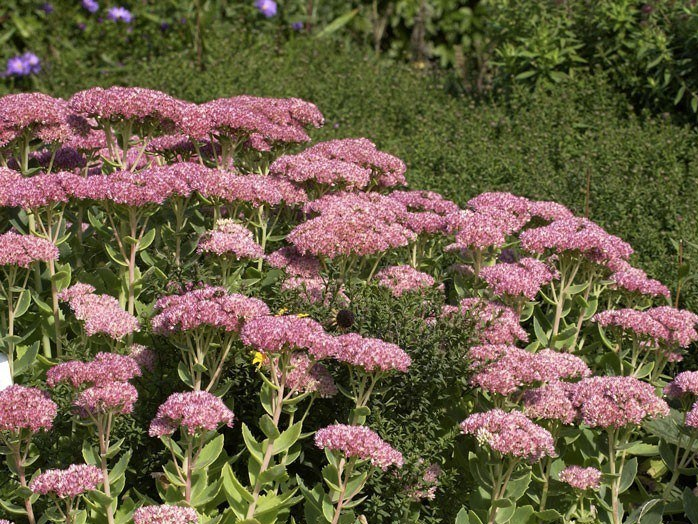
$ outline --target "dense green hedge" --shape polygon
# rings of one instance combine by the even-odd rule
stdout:
[[[445,79],[412,70],[408,66],[377,60],[371,53],[351,46],[343,47],[300,38],[280,45],[253,34],[220,35],[212,52],[213,63],[205,72],[197,72],[186,55],[166,56],[109,73],[66,66],[65,70],[54,69],[46,79],[53,93],[64,96],[90,85],[119,83],[157,88],[196,102],[241,93],[271,96],[297,96],[314,101],[325,114],[328,124],[314,135],[318,139],[357,136],[371,137],[382,148],[400,155],[409,165],[408,178],[414,187],[434,189],[462,204],[481,191],[505,190],[536,198],[558,200],[582,214],[585,209],[587,175],[591,178],[590,217],[633,244],[638,253],[638,262],[653,275],[672,285],[677,279],[677,252],[671,240],[694,241],[698,236],[698,148],[695,131],[662,118],[637,116],[625,99],[608,88],[602,78],[587,77],[544,91],[514,93],[507,101],[479,102],[447,94]],[[698,307],[698,297],[689,285],[682,294],[689,306]],[[698,257],[693,247],[686,245],[686,257]]]

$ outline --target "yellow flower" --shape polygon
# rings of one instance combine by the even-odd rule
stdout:
[[[266,362],[266,356],[262,353],[258,351],[254,351],[253,354],[252,364],[256,366],[258,370],[260,369],[262,365]]]
[[[275,316],[281,316],[285,315],[288,311],[288,309],[286,308],[282,308],[277,312]]]
[[[298,313],[296,316],[299,318],[305,318],[310,316],[309,314],[305,313]]]

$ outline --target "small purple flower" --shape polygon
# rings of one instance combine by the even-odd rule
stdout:
[[[88,12],[93,13],[97,12],[99,9],[99,3],[95,0],[82,0],[82,7],[86,9]]]
[[[84,23],[79,23],[78,22],[77,27],[80,31],[85,31],[86,29],[86,24]]]
[[[37,55],[31,52],[25,52],[21,57],[26,66],[29,70],[29,74],[35,74],[41,72],[41,62]]]
[[[21,56],[16,56],[8,59],[7,64],[5,76],[27,76],[30,72],[27,66],[23,60]]]
[[[166,31],[170,29],[170,24],[167,22],[161,22],[160,27],[161,31]]]
[[[302,21],[292,22],[291,26],[293,30],[298,31],[302,30],[304,26],[304,24]]]
[[[125,8],[121,6],[116,6],[118,7],[113,7],[108,10],[107,18],[112,21],[117,22],[121,21],[127,24],[133,20],[133,16],[131,12]]]
[[[255,0],[255,6],[259,11],[263,15],[268,18],[274,17],[277,13],[278,8],[277,3],[273,0]]]
[[[39,8],[47,14],[50,14],[54,12],[54,8],[52,4],[48,2],[46,2]]]

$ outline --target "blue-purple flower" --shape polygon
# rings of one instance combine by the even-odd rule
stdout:
[[[46,13],[46,14],[50,14],[54,12],[54,8],[52,4],[48,2],[44,2],[46,3],[43,3],[40,9]]]
[[[89,12],[92,13],[96,13],[99,9],[99,3],[95,0],[82,0],[81,6],[84,8]]]
[[[274,17],[277,13],[278,8],[277,3],[273,0],[255,0],[255,6],[259,11],[263,15],[268,18]]]
[[[117,7],[113,7],[108,10],[107,18],[115,22],[119,22],[120,21],[128,24],[133,20],[133,16],[131,12],[127,9],[118,5]]]
[[[305,24],[301,21],[296,21],[291,24],[292,29],[296,31],[299,31],[303,29],[304,25]]]
[[[24,54],[15,56],[9,59],[8,60],[6,68],[5,76],[26,76],[37,73],[41,71],[41,62],[37,55],[31,52],[25,52]]]

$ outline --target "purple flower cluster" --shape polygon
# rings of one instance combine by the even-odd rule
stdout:
[[[627,262],[620,262],[617,267],[613,267],[614,271],[609,278],[612,282],[613,287],[631,293],[636,293],[649,296],[662,296],[668,298],[670,297],[670,291],[664,284],[654,279],[649,278],[645,272],[640,269],[631,267]]]
[[[252,298],[237,294],[229,294],[224,288],[207,286],[199,289],[192,290],[180,295],[171,295],[160,298],[155,304],[155,308],[158,312],[151,322],[151,326],[156,333],[165,335],[194,330],[201,328],[211,328],[238,333],[245,322],[257,317],[269,315],[269,310],[265,303],[258,299]]]
[[[139,324],[137,318],[122,309],[117,299],[109,295],[97,295],[90,291],[91,286],[81,286],[76,290],[74,286],[58,294],[60,300],[68,302],[77,319],[84,322],[85,333],[89,336],[103,334],[115,340],[119,340],[139,329]]]
[[[549,431],[537,425],[520,412],[507,413],[498,408],[484,413],[478,413],[471,415],[459,425],[464,434],[475,436],[479,442],[504,455],[509,455],[533,462],[539,460],[545,456],[556,456],[553,439]]]
[[[113,383],[125,383],[134,378],[141,376],[141,370],[138,364],[132,357],[102,352],[97,354],[91,362],[71,361],[59,364],[47,370],[47,383],[51,388],[55,387],[60,383],[69,383],[74,389],[86,385],[94,387],[103,387]]]
[[[317,360],[334,354],[337,343],[333,337],[326,333],[321,325],[310,318],[287,315],[288,316],[262,316],[252,319],[246,323],[241,332],[241,339],[243,343],[256,349],[261,352],[269,354],[278,354],[284,351],[305,350]]]
[[[129,10],[124,7],[120,6],[114,6],[109,9],[107,14],[107,18],[112,21],[117,22],[122,22],[127,24],[131,23],[133,19],[133,15]]]
[[[15,76],[19,77],[24,76],[28,76],[32,74],[38,74],[41,70],[41,62],[37,55],[28,51],[23,54],[12,57],[7,61],[5,76]]]
[[[391,466],[402,467],[404,461],[402,454],[380,438],[373,430],[364,426],[359,426],[336,424],[321,429],[316,432],[315,439],[316,446],[321,449],[328,449],[342,452],[347,459],[355,457],[361,460],[368,460],[375,466],[385,471]]]
[[[136,509],[133,515],[134,524],[197,524],[199,521],[196,511],[192,508],[180,506],[165,505],[153,506],[144,506]]]
[[[150,436],[159,437],[172,435],[177,429],[181,428],[186,431],[188,435],[192,436],[203,432],[215,430],[222,426],[232,427],[234,418],[233,412],[227,408],[221,399],[205,391],[194,391],[183,393],[174,393],[159,407],[156,416],[151,423],[149,431]]]
[[[30,484],[30,489],[35,493],[43,495],[52,495],[62,499],[76,497],[82,494],[95,489],[103,482],[102,472],[96,466],[81,464],[74,464],[63,470],[53,469],[47,470],[33,479]]]
[[[48,430],[52,428],[54,419],[58,408],[47,393],[35,388],[18,385],[13,385],[0,391],[0,431],[6,431],[18,434],[24,430],[35,433],[41,430]]]
[[[326,367],[319,363],[316,363],[307,353],[297,352],[292,354],[290,361],[291,370],[286,377],[286,384],[289,389],[299,394],[316,392],[321,397],[326,398],[333,397],[338,391],[333,379]]]
[[[74,404],[78,414],[83,418],[89,418],[101,414],[107,414],[116,415],[132,413],[134,405],[138,398],[138,393],[135,387],[126,382],[109,382],[104,385],[90,387],[81,392],[78,396]]]
[[[442,318],[451,318],[458,315],[475,324],[481,343],[486,344],[514,344],[517,340],[528,341],[528,333],[521,327],[518,314],[511,308],[503,304],[478,298],[468,298],[460,301],[459,306],[443,306],[441,314]]]
[[[672,398],[679,398],[687,396],[698,397],[698,371],[683,371],[676,375],[671,382],[666,385],[664,389],[664,394]]]
[[[386,372],[395,370],[405,373],[411,364],[411,357],[397,345],[374,338],[367,338],[355,333],[349,333],[338,337],[335,351],[331,356],[337,360],[361,368],[368,373],[379,372]]]
[[[604,327],[617,327],[623,330],[628,331],[654,344],[660,344],[684,348],[698,339],[698,332],[696,328],[698,321],[698,315],[686,310],[681,310],[666,306],[659,306],[642,311],[633,309],[606,310],[593,316],[591,320],[597,322]]]

